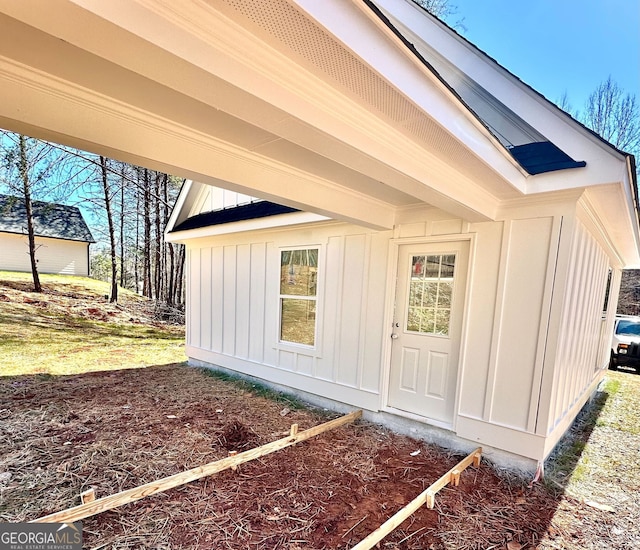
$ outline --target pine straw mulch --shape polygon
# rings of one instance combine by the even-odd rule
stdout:
[[[79,504],[79,493],[93,486],[99,498],[227,456],[229,450],[244,450],[285,436],[294,422],[304,429],[336,417],[325,411],[298,408],[295,403],[263,394],[262,389],[245,382],[232,382],[180,364],[161,367],[60,377],[30,376],[0,379],[0,521],[26,521]],[[345,549],[354,546],[461,459],[443,450],[360,421],[217,475],[82,520],[85,548],[228,549]],[[470,467],[463,473],[459,487],[445,489],[438,494],[434,511],[423,507],[379,545],[384,549],[509,549],[534,548],[544,538],[544,548],[589,548],[591,542],[589,528],[567,534],[552,527],[555,509],[566,502],[540,484],[529,488],[527,482],[493,469],[484,462],[479,469]],[[612,514],[586,507],[597,525],[606,525]]]

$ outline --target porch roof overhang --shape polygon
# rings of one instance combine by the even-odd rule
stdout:
[[[266,4],[243,0],[205,0],[178,6],[168,0],[51,0],[47,3],[0,1],[0,127],[59,142],[214,185],[218,185],[293,208],[378,229],[392,228],[398,208],[424,202],[470,221],[494,220],[501,203],[539,190],[536,183],[436,73],[426,67],[388,30],[381,29],[379,18],[361,0],[274,0]],[[584,169],[586,175],[562,178],[568,186],[602,183],[600,171]]]

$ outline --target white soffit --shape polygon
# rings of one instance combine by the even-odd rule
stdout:
[[[499,199],[514,196],[514,188],[524,188],[524,176],[518,167],[490,141],[490,136],[457,105],[452,103],[450,95],[439,88],[439,83],[431,82],[405,53],[390,46],[391,42],[381,43],[380,30],[375,23],[362,17],[368,11],[343,0],[301,0],[261,2],[250,0],[220,0],[214,3],[219,10],[223,3],[234,11],[224,10],[226,16],[232,18],[311,73],[329,83],[356,104],[364,106],[381,120],[421,147],[426,155],[432,154],[472,182],[478,184]],[[410,143],[406,142],[405,149],[409,149]]]
[[[37,10],[30,4],[0,0],[0,18],[12,34],[0,40],[10,86],[1,95],[0,118],[20,130],[29,128],[34,134],[202,181],[225,179],[234,190],[373,227],[392,225],[394,207],[423,201],[474,221],[493,217],[499,201],[518,192],[435,123],[431,127],[442,140],[442,157],[426,143],[421,144],[405,129],[395,129],[384,116],[373,116],[370,107],[318,71],[286,47],[223,0],[179,5],[163,0],[52,0],[48,10]],[[298,159],[295,148],[311,151],[335,174],[342,172],[339,181],[329,181],[298,163],[288,168],[267,153]],[[284,0],[273,0],[266,9],[286,5],[306,21],[313,19]],[[30,94],[21,94],[14,74],[17,63],[30,84],[19,86]],[[372,27],[352,5],[350,18]],[[255,176],[263,162],[271,179]],[[359,211],[345,213],[344,203],[360,205]],[[314,180],[322,190],[322,204],[318,200]],[[302,185],[292,186],[287,182],[300,178]],[[227,161],[231,151],[237,160],[233,165]],[[310,23],[325,35],[321,25]],[[355,59],[347,49],[341,53]],[[282,52],[272,47],[277,42]]]

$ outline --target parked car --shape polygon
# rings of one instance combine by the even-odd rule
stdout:
[[[634,368],[640,374],[640,317],[628,316],[617,316],[615,321],[609,369],[615,370],[620,366],[629,366]]]

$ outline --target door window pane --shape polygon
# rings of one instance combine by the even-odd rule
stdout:
[[[453,286],[452,282],[441,281],[438,286],[438,295],[437,302],[440,308],[451,308],[451,302]]]
[[[427,256],[426,272],[425,276],[428,278],[437,278],[439,275],[440,266],[440,262],[441,256]]]
[[[426,334],[449,335],[451,308],[456,256],[452,254],[447,255],[417,255],[412,257],[408,302],[407,320],[406,331],[417,332]]]
[[[453,278],[454,274],[455,259],[455,255],[445,255],[441,257],[441,267],[440,278]]]

